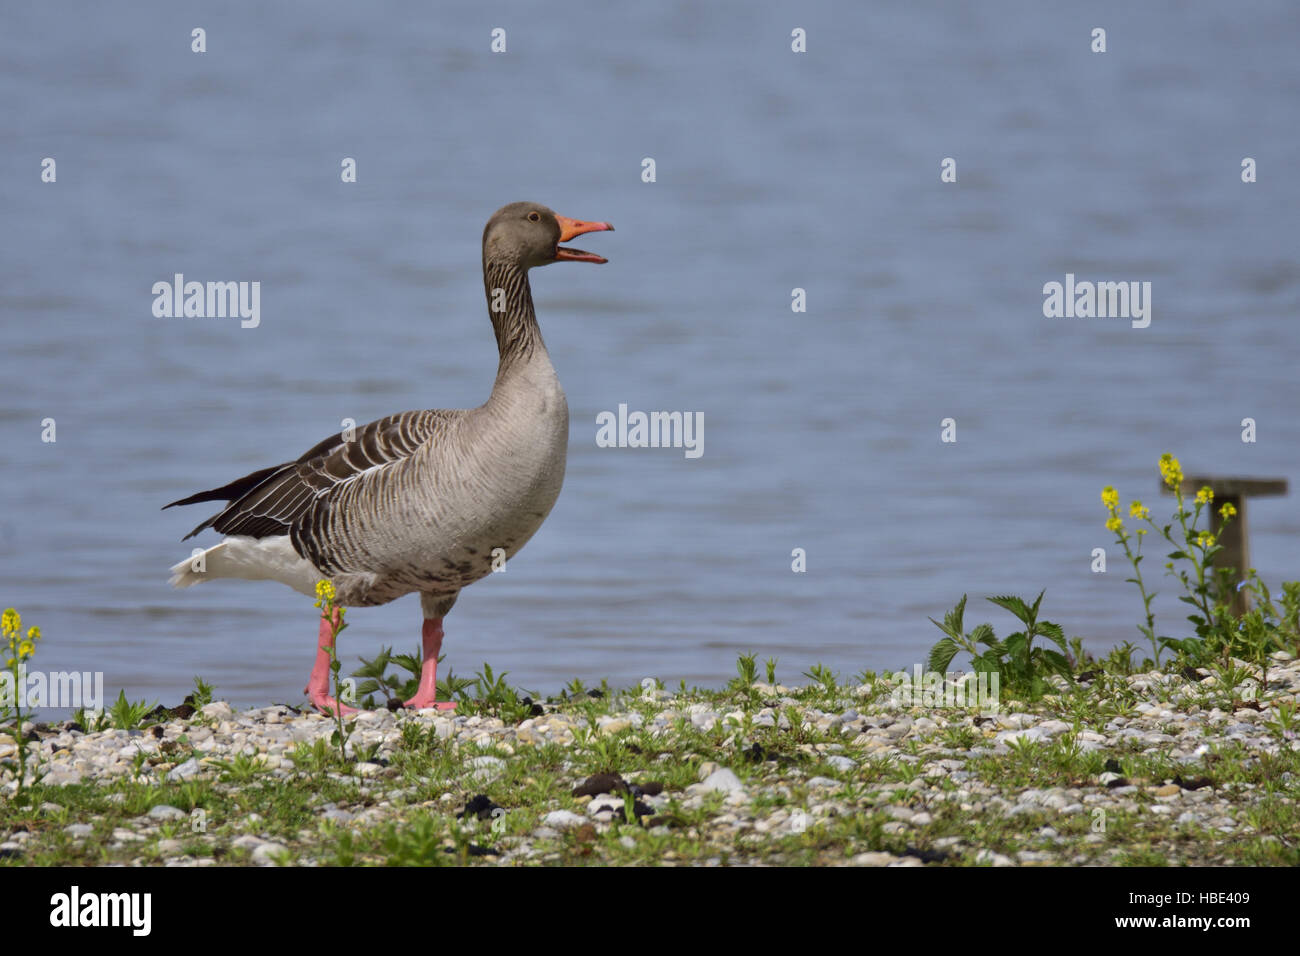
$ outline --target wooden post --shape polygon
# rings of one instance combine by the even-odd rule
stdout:
[[[1214,568],[1234,568],[1236,583],[1241,583],[1250,567],[1247,518],[1247,498],[1285,495],[1288,491],[1287,479],[1265,479],[1196,475],[1184,477],[1181,488],[1185,499],[1193,500],[1200,489],[1209,486],[1215,497],[1210,507],[1211,519],[1210,529],[1223,549],[1214,558]],[[1246,591],[1238,589],[1234,593],[1230,611],[1239,617],[1249,609]],[[1225,525],[1218,512],[1224,503],[1231,503],[1238,514]],[[1162,482],[1161,492],[1172,496],[1172,490]]]

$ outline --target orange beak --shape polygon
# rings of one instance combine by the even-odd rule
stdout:
[[[561,229],[560,242],[566,242],[575,237],[587,233],[599,231],[613,231],[614,227],[607,222],[591,222],[574,220],[557,214],[556,219]],[[577,249],[563,247],[557,245],[555,261],[572,261],[591,262],[600,264],[609,261],[603,257]]]

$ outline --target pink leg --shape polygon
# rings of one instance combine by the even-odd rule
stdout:
[[[330,659],[330,650],[334,642],[334,630],[339,622],[339,617],[336,609],[333,622],[322,614],[318,640],[318,650],[314,666],[307,686],[304,691],[309,697],[313,706],[326,715],[333,715],[336,708],[341,707],[329,693],[331,680]],[[341,713],[345,716],[359,712],[355,708],[342,704]]]
[[[437,702],[436,697],[437,664],[444,633],[442,627],[442,618],[425,618],[422,631],[423,658],[420,682],[415,696],[404,703],[406,707],[417,709],[434,708],[446,711],[455,710],[456,702]]]

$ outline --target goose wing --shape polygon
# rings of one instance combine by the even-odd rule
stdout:
[[[191,531],[183,541],[210,527],[225,535],[245,535],[257,538],[291,534],[300,525],[318,499],[331,495],[366,472],[392,468],[411,457],[420,447],[443,434],[458,413],[441,410],[424,410],[400,413],[371,422],[356,431],[350,441],[339,434],[328,437],[294,461],[258,471],[218,488],[204,491],[169,504],[163,508],[216,500],[230,501],[227,506]]]

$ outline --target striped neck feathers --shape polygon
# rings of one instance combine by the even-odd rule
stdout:
[[[489,312],[497,342],[500,360],[498,378],[512,366],[530,359],[538,352],[545,354],[545,348],[537,322],[527,272],[516,263],[499,260],[486,260],[484,264],[484,280]]]

